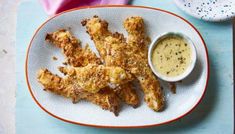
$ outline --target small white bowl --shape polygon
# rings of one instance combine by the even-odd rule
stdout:
[[[152,42],[150,45],[148,52],[148,62],[151,68],[155,75],[159,77],[161,79],[170,82],[176,82],[181,80],[188,76],[192,71],[196,63],[197,55],[196,50],[194,44],[190,38],[185,35],[181,33],[172,32],[168,32],[168,33],[161,34],[161,35],[156,37]],[[160,73],[158,71],[153,65],[152,60],[152,54],[153,50],[160,40],[161,40],[167,37],[180,37],[184,39],[189,45],[191,52],[191,60],[188,67],[187,68],[183,73],[177,76],[167,76]]]

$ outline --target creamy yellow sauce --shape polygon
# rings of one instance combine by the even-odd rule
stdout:
[[[186,70],[189,65],[191,61],[191,49],[187,42],[182,38],[180,37],[171,36],[163,39],[158,42],[153,50],[152,57],[152,62],[156,70],[163,75],[168,76],[177,76],[181,74]]]

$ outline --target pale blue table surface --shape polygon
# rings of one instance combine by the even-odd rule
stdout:
[[[30,96],[25,80],[24,67],[26,50],[32,36],[38,26],[48,18],[42,8],[37,1],[29,1],[21,3],[18,8],[16,44],[16,55],[17,53],[16,62],[17,83],[16,106],[16,134],[71,134],[75,133],[78,134],[89,133],[104,134],[111,133],[115,134],[124,133],[144,133],[149,134],[153,133],[166,134],[172,133],[181,134],[229,134],[233,133],[233,121],[234,117],[233,112],[233,84],[232,77],[233,79],[232,62],[232,27],[231,22],[217,23],[211,23],[198,20],[187,15],[180,10],[173,4],[172,0],[134,0],[130,4],[155,7],[165,9],[173,12],[182,16],[191,22],[201,33],[205,40],[209,51],[210,63],[210,79],[206,94],[199,106],[191,113],[185,117],[175,122],[163,126],[141,129],[106,129],[87,127],[71,124],[61,121],[50,116],[39,108]]]

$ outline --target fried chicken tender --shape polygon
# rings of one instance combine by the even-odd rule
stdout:
[[[101,21],[97,16],[92,19],[83,20],[82,25],[87,27],[87,31],[91,37],[91,38],[95,43],[95,45],[100,55],[106,66],[115,66],[126,67],[126,65],[125,65],[127,61],[126,55],[123,51],[123,45],[125,45],[125,40],[124,36],[117,33],[112,34],[108,29],[108,23],[105,21]],[[132,82],[128,82],[128,83],[121,85],[115,89],[119,90],[115,90],[123,101],[124,99],[126,103],[131,105],[136,108],[139,104],[139,98],[135,90],[132,85]]]
[[[89,64],[101,64],[101,60],[97,57],[95,53],[92,52],[88,45],[88,43],[83,49],[81,46],[81,41],[72,36],[70,32],[64,29],[62,29],[55,32],[47,34],[45,40],[62,49],[62,51],[67,58],[68,63],[71,65],[76,67],[81,66],[85,66]]]
[[[112,34],[108,29],[108,24],[106,21],[102,21],[97,17],[95,16],[94,18],[85,20],[81,23],[85,26],[86,26],[88,34],[90,35],[92,40],[93,40],[98,51],[101,57],[104,61],[106,66],[115,66],[126,67],[126,63],[128,59],[125,57],[127,56],[125,52],[123,52],[126,45],[126,41],[123,35],[118,33],[116,33]]]
[[[132,74],[126,73],[126,71],[120,67],[108,67],[103,65],[91,64],[86,65],[88,66],[82,67],[66,67],[60,67],[59,70],[65,74],[67,74],[72,77],[72,76],[76,76],[76,80],[75,81],[85,90],[92,93],[96,93],[97,92],[101,89],[105,87],[109,86],[109,84],[115,84],[119,85],[120,84],[125,83],[128,81],[133,80]]]
[[[119,98],[127,104],[132,106],[133,108],[137,108],[139,106],[140,102],[139,98],[136,91],[133,86],[132,82],[128,82],[128,83],[120,85],[120,86],[115,87],[114,91],[119,97]]]
[[[129,17],[123,22],[124,27],[128,33],[128,38],[127,42],[129,47],[128,50],[133,51],[130,56],[129,60],[134,61],[133,64],[129,64],[128,68],[138,68],[131,71],[136,76],[139,81],[142,88],[145,94],[145,100],[149,106],[150,107],[154,110],[157,111],[162,110],[164,106],[164,98],[163,94],[161,90],[160,84],[158,80],[154,75],[148,65],[147,56],[148,50],[148,46],[150,42],[150,39],[146,36],[144,26],[144,22],[142,18],[140,17]]]
[[[74,77],[70,77],[66,76],[65,78],[62,78],[57,75],[52,74],[51,72],[46,69],[42,69],[38,71],[38,81],[44,86],[45,90],[63,96],[67,98],[71,98],[74,104],[80,100],[86,100],[95,104],[106,110],[108,110],[112,112],[117,116],[120,109],[120,101],[118,97],[116,95],[113,90],[107,87],[94,94],[95,93],[90,93],[86,91],[85,91],[74,81]]]
[[[75,38],[70,32],[64,29],[62,29],[55,32],[48,34],[47,33],[46,40],[50,42],[56,46],[62,49],[62,51],[65,55],[67,57],[68,61],[69,64],[75,67],[85,66],[89,64],[99,64],[101,63],[101,59],[96,56],[89,48],[87,44],[85,48],[81,50],[81,48],[80,41]],[[134,88],[133,87],[131,82],[129,82],[124,84],[123,84],[116,87],[114,90],[121,100],[125,102],[125,103],[134,107],[137,107],[139,104],[139,99],[137,94]],[[66,51],[75,51],[72,54]]]
[[[135,17],[127,18],[124,23],[124,26],[128,33],[128,40],[127,42],[122,34],[116,33],[112,34],[108,29],[108,23],[104,20],[102,20],[96,16],[92,17],[94,18],[84,20],[82,23],[86,28],[88,33],[91,37],[95,44],[101,56],[104,60],[107,66],[119,66],[125,69],[135,75],[139,82],[142,88],[145,95],[145,101],[150,108],[156,111],[162,110],[164,103],[164,97],[162,92],[160,86],[159,82],[152,73],[147,61],[147,48],[149,41],[145,34],[144,29],[144,23],[142,17]]]

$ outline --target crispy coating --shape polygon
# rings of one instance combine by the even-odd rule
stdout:
[[[62,29],[55,32],[47,34],[45,40],[62,49],[62,51],[67,58],[68,63],[71,65],[76,67],[81,66],[85,66],[89,64],[89,63],[94,64],[101,64],[101,60],[96,56],[96,54],[91,51],[88,45],[88,43],[83,49],[81,46],[81,42],[73,36],[72,36],[70,32],[64,29]]]
[[[132,82],[127,82],[129,83],[123,84],[121,85],[116,87],[114,90],[114,92],[118,95],[120,99],[124,101],[126,104],[130,105],[135,108],[139,106],[140,101],[135,89],[134,88],[132,84]]]
[[[108,24],[106,21],[102,21],[97,17],[93,17],[95,18],[83,20],[82,25],[87,27],[87,31],[91,37],[91,38],[95,43],[95,45],[100,55],[106,66],[115,66],[126,67],[127,58],[126,53],[123,52],[125,45],[124,47],[126,41],[123,35],[118,33],[116,33],[112,34],[108,29]],[[119,90],[115,90],[120,98],[125,102],[128,104],[134,106],[132,107],[137,107],[139,103],[139,98],[134,88],[133,87],[131,82],[128,82],[115,88]]]
[[[126,71],[120,67],[108,67],[103,65],[91,64],[86,65],[88,66],[82,67],[69,67],[71,68],[65,67],[60,67],[59,70],[65,74],[67,74],[70,76],[76,76],[76,80],[75,81],[85,90],[92,93],[96,93],[97,92],[101,89],[105,87],[109,86],[109,84],[117,84],[117,85],[125,83],[133,79],[132,75],[128,73],[126,73]]]
[[[148,46],[150,42],[150,39],[146,36],[144,28],[144,22],[142,18],[140,17],[129,17],[123,22],[124,27],[128,33],[128,38],[127,42],[129,48],[127,49],[134,52],[130,55],[130,60],[135,61],[133,64],[129,64],[129,68],[138,68],[134,70],[132,70],[132,73],[136,76],[139,81],[142,88],[145,94],[145,100],[149,106],[150,107],[154,110],[158,111],[163,109],[164,103],[164,98],[163,94],[161,90],[160,84],[158,80],[154,75],[148,65],[147,56],[148,50]],[[134,60],[137,59],[139,60]]]
[[[105,21],[103,21],[99,18],[95,16],[91,19],[84,20],[82,23],[85,27],[86,26],[88,34],[90,35],[92,40],[93,40],[98,51],[101,57],[104,61],[106,66],[115,66],[126,67],[127,57],[126,53],[124,51],[126,44],[126,42],[124,37],[122,34],[116,33],[112,34],[108,29],[108,23]]]
[[[101,63],[101,59],[96,56],[89,48],[87,44],[86,47],[84,49],[80,50],[81,48],[80,41],[73,36],[70,32],[64,29],[60,29],[62,30],[59,30],[49,34],[47,34],[46,39],[46,40],[50,42],[54,45],[62,49],[62,51],[65,55],[67,57],[68,61],[69,64],[75,67],[85,66],[89,64],[99,64]],[[139,103],[139,98],[134,88],[132,87],[132,83],[130,82],[126,82],[128,83],[125,83],[116,87],[115,90],[114,90],[121,100],[125,102],[125,103],[134,107],[137,107]],[[72,54],[66,51],[75,51]],[[121,51],[118,52],[120,53],[115,55],[120,55]],[[125,37],[121,37],[121,40],[125,39],[123,38]],[[104,53],[102,57],[104,57],[105,53]],[[111,60],[106,60],[109,61]]]
[[[42,69],[38,71],[38,81],[44,86],[45,90],[65,97],[70,98],[72,99],[74,103],[80,100],[86,100],[100,106],[102,108],[106,110],[108,110],[112,112],[117,116],[120,109],[120,101],[118,97],[116,95],[113,90],[107,87],[101,90],[97,93],[90,93],[86,91],[85,91],[75,82],[74,77],[70,77],[66,76],[65,78],[62,78],[57,75],[52,74],[51,72],[46,69]]]
[[[104,60],[107,66],[120,66],[135,75],[135,76],[139,81],[145,95],[145,100],[149,107],[154,110],[159,111],[163,109],[164,103],[164,97],[161,90],[160,85],[157,79],[152,73],[147,61],[147,48],[150,40],[146,36],[144,30],[144,23],[142,17],[135,17],[127,18],[124,23],[124,26],[128,33],[128,40],[127,42],[122,34],[116,33],[112,34],[108,29],[108,23],[104,20],[102,20],[96,16],[92,18],[84,20],[82,23],[86,28],[88,33],[91,37],[95,44],[101,56]]]

